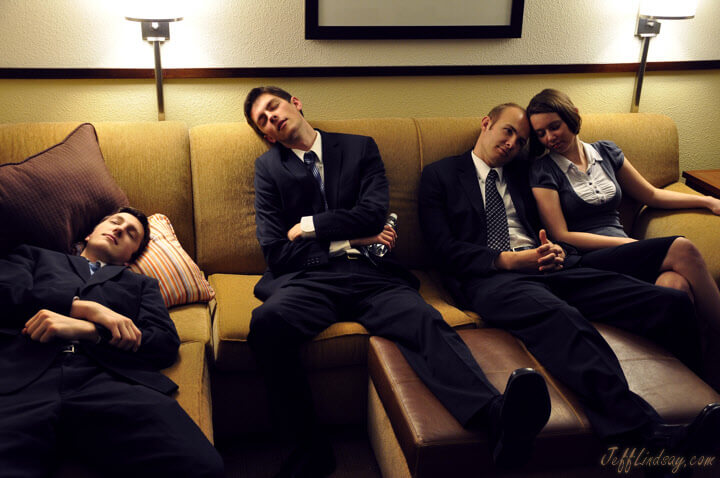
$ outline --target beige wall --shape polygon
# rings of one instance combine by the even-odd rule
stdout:
[[[525,105],[534,94],[546,87],[553,87],[566,91],[583,113],[629,112],[634,80],[632,74],[613,74],[579,75],[522,75],[500,76],[343,78],[308,78],[173,80],[167,82],[165,91],[166,119],[186,121],[189,125],[243,120],[242,103],[247,90],[259,84],[279,84],[304,101],[306,115],[312,119],[332,119],[356,117],[430,116],[475,116],[486,113],[496,103],[512,101]],[[155,121],[157,117],[153,80],[0,80],[0,122],[67,121]],[[677,122],[680,137],[681,169],[720,169],[720,69],[707,71],[651,73],[646,76],[640,111],[667,114]]]
[[[171,40],[162,47],[165,68],[325,66],[560,64],[595,63],[630,63],[639,61],[640,41],[634,34],[638,0],[526,0],[522,38],[430,41],[304,41],[304,0],[207,0],[187,3],[186,19],[171,26]],[[165,118],[194,124],[242,120],[242,100],[249,89],[258,84],[274,83],[287,88],[305,102],[307,117],[319,119],[396,116],[477,116],[498,102],[515,101],[523,105],[540,89],[551,86],[567,91],[583,112],[629,112],[634,74],[426,77],[226,79],[172,80],[165,82]],[[147,68],[152,66],[151,47],[140,39],[139,24],[122,20],[124,2],[89,0],[0,0],[0,68]],[[154,80],[0,80],[0,122],[47,121],[157,121]],[[648,73],[639,110],[669,114],[679,126],[682,169],[720,168],[720,70]],[[650,61],[720,60],[720,7],[718,0],[699,0],[695,20],[663,21],[661,35],[651,41]]]

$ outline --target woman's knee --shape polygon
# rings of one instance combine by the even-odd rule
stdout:
[[[655,282],[656,285],[681,291],[686,293],[689,299],[694,302],[694,297],[691,286],[685,277],[678,273],[673,271],[667,271],[660,274]]]
[[[668,250],[667,259],[671,260],[674,266],[681,265],[686,267],[697,268],[701,267],[706,268],[705,263],[700,252],[694,244],[689,240],[683,237],[675,239]]]

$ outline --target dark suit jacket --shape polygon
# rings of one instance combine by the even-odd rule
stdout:
[[[423,170],[419,192],[419,218],[422,231],[440,270],[444,273],[447,287],[458,302],[464,306],[468,303],[461,291],[461,284],[469,279],[481,276],[489,276],[497,272],[492,266],[499,252],[487,247],[487,232],[484,202],[470,150],[462,155],[446,158],[426,166]],[[512,161],[503,168],[503,174],[520,220],[529,234],[537,240],[540,223],[536,205],[528,181],[529,161],[517,159]]]
[[[329,242],[366,237],[378,234],[383,228],[388,211],[389,198],[388,183],[378,149],[373,139],[364,136],[322,132],[324,181],[328,210],[324,210],[320,189],[312,175],[292,151],[280,145],[275,145],[255,161],[255,201],[257,237],[269,268],[255,288],[255,296],[265,301],[273,291],[304,270],[324,266],[329,262]],[[304,216],[313,216],[316,238],[290,242],[286,234]],[[417,280],[389,257],[383,261],[384,266],[412,281]]]
[[[142,342],[137,352],[123,351],[103,342],[99,344],[81,343],[83,351],[105,368],[131,381],[145,385],[164,393],[169,393],[177,389],[177,385],[158,371],[175,363],[179,346],[179,338],[162,299],[156,279],[136,274],[122,266],[107,265],[91,276],[87,262],[84,258],[30,246],[20,246],[0,261],[0,394],[6,394],[17,390],[36,378],[48,368],[64,344],[61,340],[45,343],[36,342],[21,334],[24,324],[41,308],[68,316],[73,297],[97,302],[132,319],[142,333]]]

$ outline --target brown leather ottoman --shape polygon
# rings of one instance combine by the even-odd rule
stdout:
[[[371,442],[384,477],[409,477],[530,476],[540,477],[583,476],[617,476],[617,469],[598,465],[605,449],[592,433],[587,418],[572,393],[552,378],[520,342],[504,331],[489,328],[458,331],[493,385],[502,392],[510,372],[519,367],[533,367],[546,377],[552,404],[550,421],[538,436],[531,461],[525,468],[510,473],[495,468],[492,462],[486,434],[464,430],[419,379],[392,342],[378,337],[371,337],[368,359],[370,379],[368,425]],[[610,327],[599,325],[598,328],[616,352],[632,389],[648,401],[670,423],[687,423],[708,403],[720,400],[720,396],[671,355],[648,341]],[[714,476],[706,472],[720,473],[720,465],[695,476]]]

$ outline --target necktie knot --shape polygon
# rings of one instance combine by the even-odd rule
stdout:
[[[315,164],[317,157],[316,153],[313,151],[309,151],[305,153],[304,154],[303,160],[305,164],[309,169],[316,165]]]

